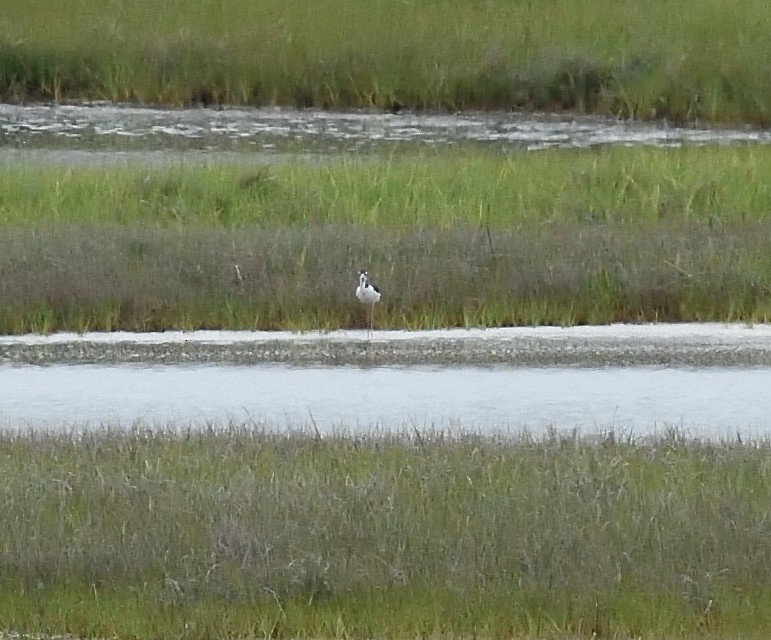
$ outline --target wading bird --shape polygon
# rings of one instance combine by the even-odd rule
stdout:
[[[366,307],[367,313],[369,332],[373,331],[374,308],[375,304],[380,300],[381,296],[378,288],[373,284],[369,280],[367,271],[361,270],[359,276],[359,284],[356,290],[356,296],[361,303]]]

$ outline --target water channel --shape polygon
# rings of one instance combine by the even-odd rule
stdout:
[[[764,325],[721,324],[659,325],[557,328],[526,328],[416,332],[382,331],[370,337],[363,331],[292,333],[270,332],[195,332],[32,335],[0,338],[0,428],[11,431],[109,426],[123,428],[136,426],[178,429],[257,425],[270,429],[317,429],[324,433],[441,429],[490,433],[576,429],[587,435],[610,431],[641,436],[674,428],[700,438],[771,437],[771,327]]]
[[[612,430],[637,436],[662,432],[671,426],[697,437],[768,437],[771,411],[771,368],[735,369],[731,368],[677,369],[646,367],[619,368],[399,367],[296,367],[284,365],[236,366],[129,365],[111,366],[85,365],[21,366],[0,366],[0,426],[5,429],[68,429],[80,425],[124,427],[135,425],[180,429],[256,424],[279,429],[317,428],[323,433],[388,431],[437,429],[488,433],[528,431],[536,435],[552,428],[590,434]]]
[[[716,128],[671,126],[664,123],[643,123],[591,117],[566,117],[498,112],[447,115],[406,113],[402,114],[283,109],[205,109],[171,110],[103,104],[84,106],[50,105],[0,105],[0,164],[17,162],[85,164],[124,163],[159,164],[173,162],[280,162],[289,158],[313,160],[336,153],[381,153],[386,150],[413,145],[436,147],[459,145],[475,145],[498,149],[588,148],[603,145],[638,145],[675,146],[712,144],[771,143],[771,131],[752,128]]]

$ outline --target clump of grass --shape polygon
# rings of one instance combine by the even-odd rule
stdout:
[[[6,459],[0,484],[7,525],[0,532],[2,625],[14,629],[67,631],[76,635],[163,637],[184,633],[189,636],[472,635],[523,637],[688,637],[700,633],[755,636],[767,629],[770,582],[766,500],[771,476],[767,444],[721,444],[687,441],[677,434],[636,443],[610,435],[595,442],[555,435],[539,440],[425,433],[414,436],[317,437],[235,428],[220,433],[98,432],[89,434],[2,436],[0,454]]]
[[[495,0],[482,4],[469,0],[393,4],[380,0],[364,3],[334,0],[312,8],[271,0],[255,3],[240,0],[223,5],[212,0],[126,4],[82,3],[77,10],[64,10],[46,0],[11,1],[7,13],[16,17],[0,26],[0,98],[17,101],[90,99],[183,105],[206,104],[273,104],[335,108],[361,107],[435,109],[537,109],[602,113],[612,116],[768,123],[771,98],[765,70],[771,62],[765,43],[771,27],[771,14],[762,0],[743,0],[728,7],[720,0],[688,0],[673,14],[665,4],[640,5],[632,0],[578,5],[568,0],[529,4]]]

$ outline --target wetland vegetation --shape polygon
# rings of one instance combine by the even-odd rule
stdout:
[[[8,629],[67,632],[79,637],[203,638],[222,637],[486,637],[541,638],[592,637],[624,638],[763,637],[770,625],[771,559],[768,545],[771,468],[768,443],[700,443],[673,433],[635,442],[609,434],[594,441],[559,435],[500,439],[430,433],[321,438],[303,433],[272,435],[256,426],[178,436],[163,432],[97,430],[91,433],[2,435],[0,493],[6,526],[0,529],[0,622]]]
[[[462,110],[479,109],[566,111],[645,119],[654,118],[685,121],[768,123],[771,112],[771,86],[768,82],[771,54],[766,44],[771,27],[771,10],[765,0],[688,0],[680,3],[621,0],[526,2],[461,0],[412,2],[333,0],[313,5],[275,0],[101,2],[90,0],[71,7],[45,0],[8,0],[5,13],[14,18],[0,22],[0,99],[7,101],[70,101],[95,100],[180,106],[207,104],[290,105],[299,107]]]
[[[347,157],[322,163],[295,162],[261,167],[239,165],[83,168],[25,165],[2,168],[0,219],[4,250],[0,258],[0,332],[9,333],[32,331],[197,328],[316,329],[362,326],[363,314],[353,295],[358,268],[366,266],[386,293],[375,317],[380,328],[411,328],[600,323],[616,321],[766,321],[771,314],[771,191],[764,177],[771,174],[771,147],[735,146],[673,149],[625,148],[502,154],[472,150],[395,153],[385,157]]]
[[[765,638],[771,623],[771,559],[769,555],[769,443],[699,443],[674,432],[649,442],[555,436],[501,440],[427,433],[322,438],[304,433],[277,436],[254,425],[218,432],[109,431],[1,435],[0,630],[107,638],[332,637],[686,638],[715,637]],[[467,148],[388,153],[269,165],[78,168],[26,165],[0,167],[0,333],[170,328],[325,329],[364,325],[354,294],[356,271],[366,265],[385,293],[375,321],[383,328],[706,320],[761,322],[771,318],[771,150],[760,145],[679,149],[619,148],[506,154]],[[763,0],[659,2],[595,0],[593,4],[570,2],[332,0],[313,4],[268,0],[52,3],[48,0],[9,0],[0,27],[0,101],[103,101],[168,105],[273,105],[390,110],[536,110],[690,122],[769,124],[771,10]]]

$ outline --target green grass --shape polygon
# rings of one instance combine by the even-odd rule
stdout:
[[[352,156],[316,163],[298,161],[261,167],[226,164],[204,166],[77,168],[25,165],[0,169],[4,186],[0,192],[0,224],[79,223],[107,222],[130,226],[274,226],[332,224],[372,225],[406,229],[422,226],[447,228],[460,224],[495,229],[521,225],[631,223],[654,225],[668,221],[698,221],[716,224],[764,220],[771,218],[771,146],[713,146],[666,149],[649,147],[519,152],[506,155],[469,149],[395,153],[384,158]]]
[[[771,620],[771,559],[768,545],[770,473],[769,444],[714,444],[686,441],[675,432],[655,440],[632,443],[609,436],[594,443],[571,437],[497,439],[424,433],[409,437],[375,436],[320,439],[299,434],[282,436],[236,427],[227,432],[194,434],[98,431],[92,434],[1,436],[0,496],[6,525],[0,531],[0,628],[102,637],[439,637],[588,638],[763,637]]]
[[[771,148],[756,146],[675,149],[614,149],[520,153],[507,156],[475,152],[457,153],[396,154],[384,159],[345,159],[325,165],[298,163],[258,168],[230,165],[202,167],[74,169],[25,165],[3,169],[0,196],[0,227],[4,249],[0,258],[0,332],[223,328],[260,329],[328,329],[363,326],[364,314],[352,294],[358,269],[366,266],[385,293],[376,316],[380,329],[660,321],[767,321],[771,316],[771,194],[765,175],[771,175]]]
[[[768,123],[771,93],[767,79],[771,53],[765,45],[771,26],[771,10],[763,0],[740,0],[729,5],[721,0],[689,0],[672,9],[671,2],[624,0],[525,2],[460,0],[436,1],[334,0],[313,5],[275,0],[97,2],[90,0],[66,9],[50,0],[9,0],[6,13],[15,17],[0,23],[0,96],[6,100],[69,100],[92,99],[177,105],[220,103],[265,105],[270,104],[341,108],[358,107],[433,109],[526,109],[601,113],[628,117]]]

